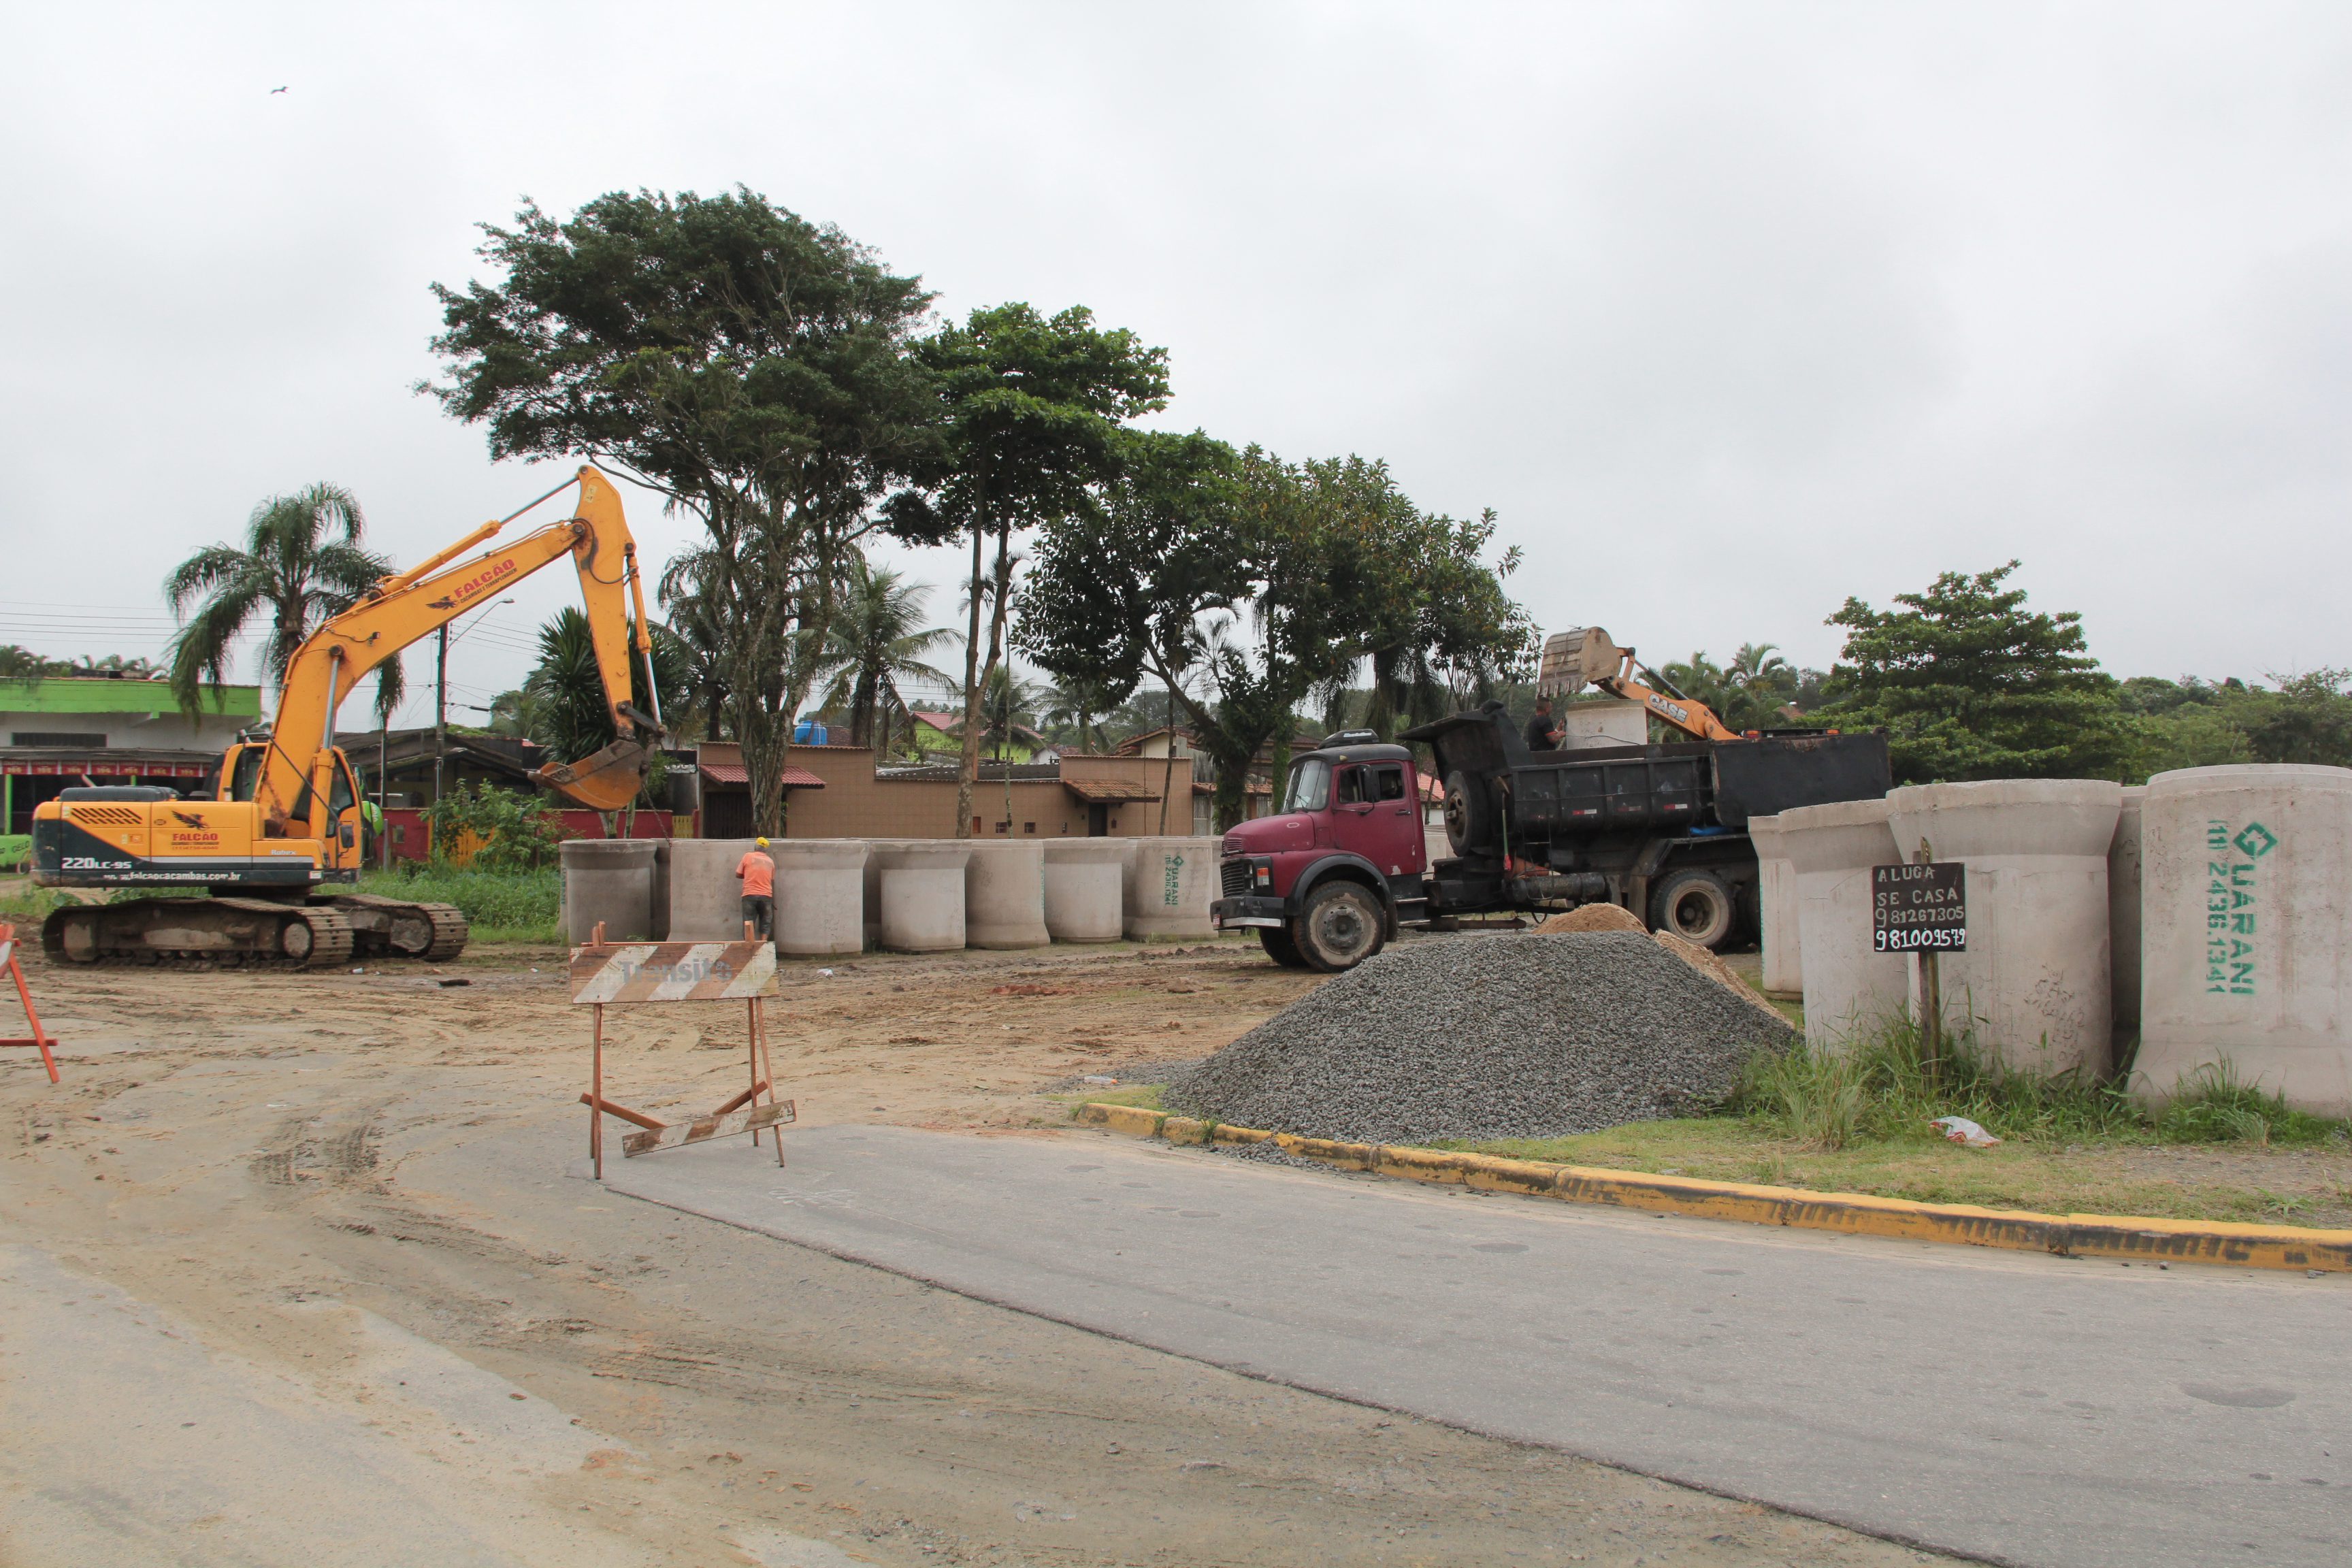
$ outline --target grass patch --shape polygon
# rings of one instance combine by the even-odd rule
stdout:
[[[36,887],[27,881],[0,892],[0,920],[26,931],[37,930],[55,908],[67,900],[52,889]]]
[[[1156,1110],[1164,1109],[1161,1102],[1166,1084],[1122,1085],[1117,1087],[1084,1086],[1081,1091],[1059,1097],[1075,1104],[1097,1103],[1140,1108]]]
[[[555,867],[515,873],[431,868],[361,873],[361,890],[387,897],[456,905],[466,916],[471,928],[469,942],[559,944],[564,940],[558,920],[561,898],[561,873]]]
[[[1930,1203],[1971,1205],[1998,1209],[2333,1226],[2352,1223],[2352,1165],[2316,1191],[2282,1192],[2307,1172],[2284,1170],[2278,1176],[2247,1169],[2244,1158],[2200,1172],[2197,1159],[2156,1169],[2154,1142],[2093,1148],[2020,1142],[1974,1150],[1927,1138],[1827,1150],[1787,1138],[1745,1118],[1716,1117],[1631,1124],[1578,1137],[1445,1145],[1515,1158],[1814,1190],[1869,1194]]]
[[[2241,1079],[2226,1063],[2195,1074],[2169,1103],[2151,1110],[2116,1086],[2075,1075],[2044,1077],[2007,1068],[1964,1039],[1947,1045],[1939,1061],[1924,1060],[1918,1030],[1906,1020],[1891,1023],[1833,1056],[1799,1049],[1756,1058],[1722,1111],[1710,1117],[1637,1123],[1574,1137],[1441,1144],[1508,1157],[1999,1208],[2329,1225],[2352,1225],[2352,1163],[2294,1162],[2296,1152],[2352,1155],[2352,1125],[2305,1114]],[[1970,1149],[1947,1142],[1929,1123],[1940,1116],[1966,1116],[2004,1141],[1993,1149]]]
[[[2114,1084],[2077,1074],[2046,1076],[2009,1068],[1964,1037],[1945,1044],[1938,1060],[1926,1058],[1920,1031],[1909,1019],[1895,1019],[1832,1055],[1805,1049],[1755,1057],[1725,1109],[1783,1138],[1822,1151],[1931,1140],[1930,1121],[1947,1116],[1968,1117],[2004,1141],[2045,1144],[2252,1143],[2290,1148],[2352,1145],[2352,1126],[2289,1109],[2283,1097],[2242,1082],[2227,1063],[2199,1070],[2167,1105],[2154,1113]]]

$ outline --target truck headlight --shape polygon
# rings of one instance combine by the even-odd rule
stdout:
[[[1252,861],[1254,884],[1260,889],[1269,889],[1271,882],[1271,861],[1261,859]]]

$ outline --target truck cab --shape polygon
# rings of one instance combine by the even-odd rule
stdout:
[[[1420,806],[1421,781],[1411,750],[1361,731],[1338,735],[1293,762],[1280,812],[1239,824],[1223,837],[1220,896],[1212,911],[1219,929],[1254,928],[1268,954],[1282,964],[1329,973],[1347,969],[1377,952],[1402,919],[1417,919],[1425,906],[1427,855]]]

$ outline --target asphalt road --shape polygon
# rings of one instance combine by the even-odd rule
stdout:
[[[2003,1563],[2061,1565],[2338,1564],[2352,1560],[2352,1393],[2343,1375],[2352,1328],[2352,1279],[2190,1267],[2158,1268],[1655,1217],[1274,1166],[1097,1134],[978,1137],[870,1127],[813,1129],[788,1136],[789,1169],[739,1139],[606,1165],[610,1189],[881,1267],[972,1296],[1265,1378],[1579,1454],[1905,1541]]]

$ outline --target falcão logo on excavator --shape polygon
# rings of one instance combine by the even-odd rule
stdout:
[[[464,601],[507,576],[514,574],[517,569],[514,560],[509,556],[492,563],[474,577],[455,586],[451,595],[454,600]]]

